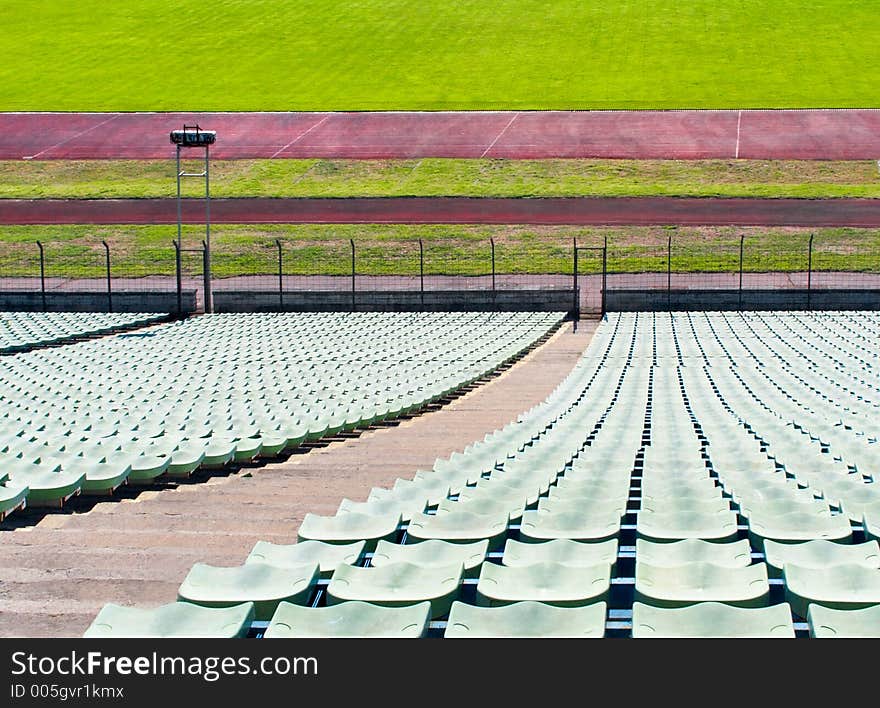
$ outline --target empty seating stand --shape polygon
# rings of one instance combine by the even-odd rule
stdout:
[[[0,496],[0,519],[23,507],[59,507],[78,494],[111,496],[119,487],[185,479],[197,473],[278,457],[307,442],[360,429],[416,413],[453,395],[523,354],[561,322],[563,313],[303,313],[207,315],[158,324],[147,329],[84,340],[89,336],[154,322],[154,316],[98,313],[32,313],[0,315],[0,350],[20,352],[5,358],[0,377],[0,467],[9,479]],[[421,499],[393,501],[406,520],[424,509],[418,506]],[[345,511],[373,516],[382,506],[349,501]],[[69,346],[33,350],[36,345],[70,341]]]
[[[185,581],[180,599],[213,607],[256,606],[250,636],[283,637],[355,636],[438,637],[730,637],[781,638],[880,636],[880,497],[875,476],[880,461],[876,409],[880,401],[880,375],[876,374],[880,321],[876,313],[620,313],[604,318],[584,355],[547,399],[481,440],[362,499],[345,499],[334,516],[306,516],[292,545],[257,544],[243,568],[259,567],[261,576],[245,583],[240,569],[199,570],[202,597]],[[292,572],[309,588],[298,594],[273,587],[274,572]],[[463,344],[451,337],[442,344],[454,351]],[[340,425],[322,417],[315,427]],[[322,375],[334,380],[331,366]]]

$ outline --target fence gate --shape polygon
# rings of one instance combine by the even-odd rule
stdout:
[[[186,247],[181,247],[180,242],[174,239],[173,243],[175,250],[175,266],[177,305],[176,312],[182,314],[196,311],[201,312],[210,311],[206,306],[206,292],[210,298],[211,288],[209,267],[206,263],[208,252],[203,241],[201,247],[192,248]]]
[[[605,303],[607,260],[607,246],[580,246],[575,242],[573,248],[573,294],[572,311],[575,318],[579,319],[582,314],[597,316],[605,315]]]

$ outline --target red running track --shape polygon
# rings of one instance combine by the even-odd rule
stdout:
[[[213,155],[218,158],[369,158],[378,159],[438,157],[461,158],[513,158],[796,159],[880,159],[880,109],[816,110],[491,112],[295,113],[92,113],[0,113],[0,159],[167,159],[175,154],[167,133],[191,122],[219,132]]]
[[[880,200],[860,199],[805,200],[801,199],[643,198],[553,198],[516,199],[457,198],[251,199],[216,199],[211,202],[212,222],[219,223],[421,223],[620,225],[746,225],[815,227],[828,226],[880,227]],[[132,199],[128,200],[0,200],[0,224],[176,224],[176,202],[172,199]],[[198,223],[204,218],[204,204],[199,201],[186,201],[183,212],[185,222]]]

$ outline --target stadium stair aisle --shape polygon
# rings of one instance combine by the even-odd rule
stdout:
[[[195,563],[223,566],[241,566],[258,540],[292,545],[305,514],[334,515],[344,497],[356,502],[365,501],[372,487],[392,487],[397,477],[411,478],[416,469],[430,469],[436,459],[447,456],[517,417],[524,409],[545,399],[581,357],[593,334],[596,322],[582,321],[576,334],[568,322],[543,344],[499,376],[437,410],[389,427],[370,430],[360,436],[314,448],[307,455],[294,454],[288,461],[259,468],[246,468],[227,476],[214,476],[197,484],[183,483],[174,490],[144,491],[133,500],[98,502],[90,512],[81,514],[50,514],[35,526],[4,532],[0,553],[0,636],[81,636],[105,603],[151,607],[175,601],[181,582]]]
[[[366,552],[352,564],[350,557],[306,592],[297,592],[275,611],[264,605],[249,636],[373,636],[377,630],[365,611],[360,622],[320,623],[329,608],[350,602],[397,608],[428,602],[430,619],[422,634],[453,637],[550,635],[660,637],[772,637],[839,636],[853,633],[856,619],[866,618],[863,634],[875,634],[873,609],[880,606],[880,573],[876,548],[878,452],[871,345],[835,343],[809,326],[829,319],[846,331],[848,319],[874,332],[877,315],[810,313],[803,322],[791,313],[633,314],[610,316],[570,375],[540,404],[521,413],[516,420],[385,490],[373,488],[370,503],[342,503],[336,515],[307,516],[298,537],[348,545],[361,534]],[[265,602],[264,593],[294,592],[295,586],[275,588],[269,580],[285,571],[301,584],[317,576],[319,565],[286,569],[261,568],[267,583],[221,603],[222,607]],[[179,599],[208,607],[219,606],[211,588],[194,593],[188,580],[179,589]],[[222,571],[234,578],[258,574],[258,567],[244,565]],[[561,625],[559,610],[582,610],[567,629]],[[373,565],[372,549],[381,541],[383,562]],[[446,549],[434,558],[419,542]],[[401,636],[413,636],[413,624],[394,630]],[[488,552],[463,556],[482,541]]]

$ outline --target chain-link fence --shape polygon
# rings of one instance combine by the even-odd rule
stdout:
[[[814,234],[798,231],[738,234],[734,231],[620,230],[579,239],[539,237],[521,233],[512,238],[501,228],[495,237],[435,233],[429,238],[373,235],[365,239],[324,236],[273,238],[240,230],[216,238],[211,250],[211,279],[207,280],[203,234],[195,227],[182,231],[180,244],[173,238],[149,238],[146,245],[137,243],[139,237],[99,239],[84,233],[61,233],[9,245],[0,251],[0,305],[1,309],[193,312],[204,308],[206,292],[212,294],[214,311],[328,310],[561,309],[592,315],[606,310],[870,308],[880,307],[880,235],[841,229]]]
[[[681,235],[672,230],[665,236],[655,234],[616,238],[608,243],[606,308],[610,310],[746,309],[874,309],[880,306],[880,244],[876,236],[840,229],[819,235],[788,231],[753,234],[687,232]]]
[[[105,240],[78,237],[68,238],[49,238],[22,242],[0,251],[0,310],[140,312],[159,312],[192,311],[197,308],[195,287],[184,271],[190,267],[189,258],[183,261],[183,279],[178,290],[175,248],[171,238],[166,248],[142,250],[112,246]]]
[[[218,311],[322,309],[378,310],[413,309],[441,310],[492,309],[569,309],[572,300],[571,251],[562,241],[558,244],[457,237],[424,239],[374,236],[363,241],[351,238],[303,239],[266,239],[254,241],[243,258],[240,244],[227,240],[213,250],[213,286],[215,307]],[[534,273],[534,263],[546,264],[546,272]]]

